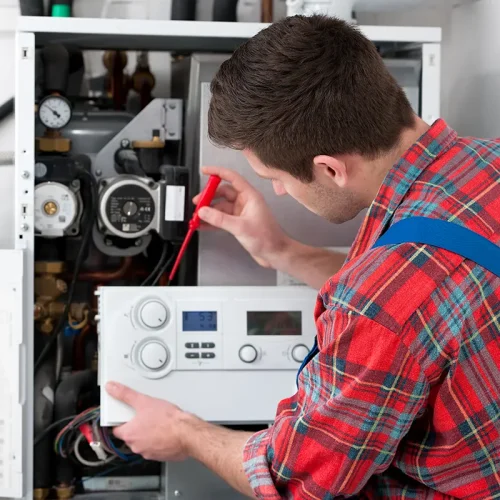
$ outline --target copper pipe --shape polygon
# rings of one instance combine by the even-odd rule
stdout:
[[[84,281],[97,281],[108,282],[120,279],[124,277],[130,268],[132,263],[132,257],[124,257],[121,264],[117,269],[110,271],[83,272],[79,274],[78,279]]]
[[[273,0],[262,0],[262,8],[261,12],[262,22],[265,23],[272,23],[273,21]]]

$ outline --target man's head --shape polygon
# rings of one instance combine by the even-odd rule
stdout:
[[[414,126],[415,116],[405,95],[387,69],[375,46],[354,27],[342,21],[322,16],[295,16],[271,25],[237,49],[230,59],[223,63],[211,85],[212,96],[208,121],[210,139],[217,144],[242,150],[257,174],[272,179],[278,194],[288,193],[311,210],[335,222],[350,220],[366,205],[367,183],[373,182],[367,165],[377,166],[377,160],[395,150],[403,131]]]

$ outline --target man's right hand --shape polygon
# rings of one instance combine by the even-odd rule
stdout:
[[[207,175],[218,175],[225,183],[220,185],[214,198],[216,202],[210,207],[205,207],[199,210],[199,218],[205,222],[204,226],[209,226],[227,231],[236,237],[239,242],[261,266],[275,268],[281,254],[285,251],[291,240],[279,225],[273,216],[262,195],[237,173],[231,170],[220,167],[203,167],[202,172]],[[199,194],[192,200],[195,204],[199,201]]]

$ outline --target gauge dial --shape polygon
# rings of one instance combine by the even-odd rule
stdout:
[[[61,96],[49,96],[42,101],[39,106],[39,116],[42,123],[47,128],[56,130],[65,127],[71,119],[71,106],[68,100]]]

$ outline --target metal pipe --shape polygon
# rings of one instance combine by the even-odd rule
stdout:
[[[56,386],[53,355],[41,366],[34,379],[34,435],[38,436],[44,432],[53,422],[54,402],[54,394]],[[34,471],[33,487],[38,490],[45,491],[52,487],[52,444],[53,434],[47,434],[37,445],[34,450]]]
[[[273,21],[273,0],[262,0],[262,8],[261,12],[262,20],[263,23],[272,23]]]
[[[237,22],[237,12],[238,0],[215,0],[213,6],[213,21],[224,22]]]
[[[130,268],[132,263],[132,257],[128,256],[123,258],[122,262],[119,268],[111,271],[105,271],[83,272],[79,274],[78,278],[79,280],[94,281],[108,282],[120,279],[124,277]]]
[[[14,98],[12,97],[5,102],[1,105],[0,106],[0,122],[7,118],[9,116],[14,112]]]
[[[21,16],[44,16],[45,12],[44,11],[44,0],[21,0],[19,1]]]
[[[196,8],[197,0],[173,0],[171,10],[171,20],[196,20]]]
[[[75,372],[69,375],[61,381],[57,388],[55,395],[54,420],[56,421],[78,413],[79,409],[78,404],[82,394],[95,390],[97,383],[97,374],[91,370],[83,370],[85,371]],[[74,467],[70,459],[65,459],[58,456],[56,462],[56,487],[67,487],[73,484],[73,480],[75,476]]]

